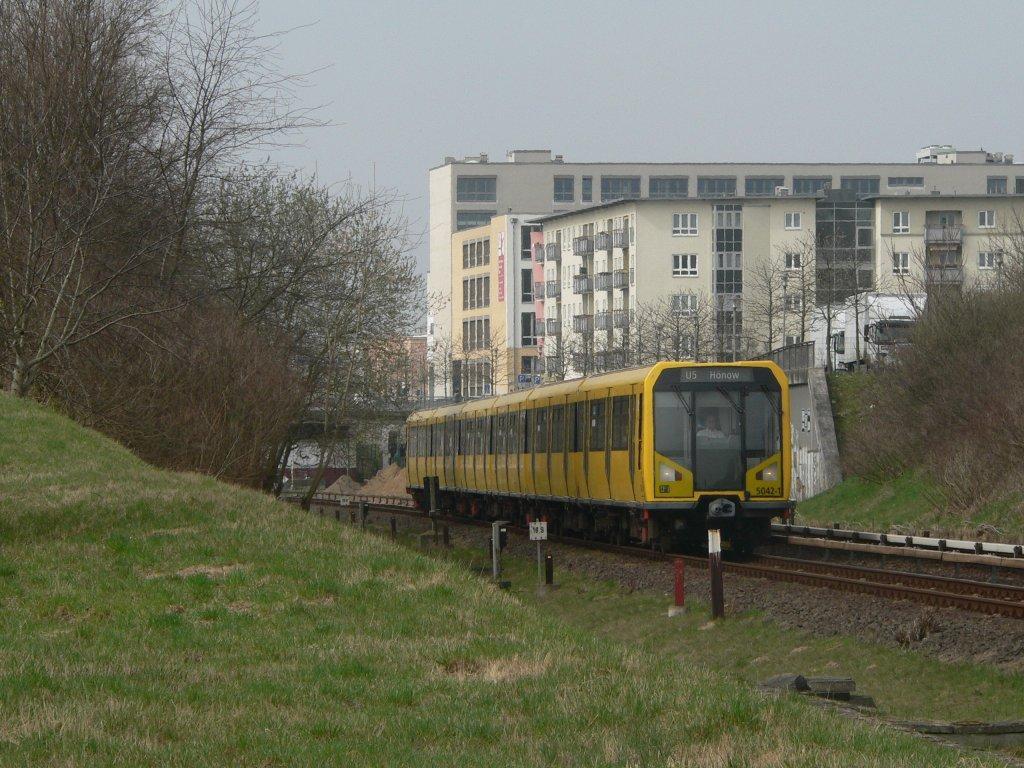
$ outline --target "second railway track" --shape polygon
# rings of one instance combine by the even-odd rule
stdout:
[[[1024,620],[1024,587],[934,575],[774,556],[755,556],[743,561],[725,561],[725,572],[740,576],[785,582],[926,604]],[[700,568],[707,568],[707,559],[703,556],[672,554],[635,546],[616,545],[564,536],[550,536],[550,541],[636,558],[667,562],[679,558],[689,565]],[[396,499],[377,497],[370,499],[350,498],[347,506],[344,499],[317,498],[315,504],[356,509],[360,501],[367,505],[368,510],[428,519],[428,515]],[[466,525],[490,525],[489,521],[467,518],[444,516],[436,518],[443,522]],[[522,535],[526,530],[510,524],[510,529]]]

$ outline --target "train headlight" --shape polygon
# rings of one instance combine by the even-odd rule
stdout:
[[[764,481],[773,482],[778,479],[778,464],[772,464],[761,471],[761,476]]]
[[[681,476],[674,468],[663,462],[659,463],[659,482],[672,482],[680,480]]]

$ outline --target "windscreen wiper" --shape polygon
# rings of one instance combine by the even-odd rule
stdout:
[[[773,411],[777,417],[778,423],[781,429],[782,416],[781,402],[772,398],[772,391],[764,384],[760,384],[760,388],[768,401],[770,403],[774,406]]]
[[[737,413],[742,416],[744,414],[744,410],[742,403],[738,404],[732,398],[728,390],[721,386],[717,386],[715,389],[727,399]]]
[[[681,388],[676,387],[672,390],[675,394],[687,412],[690,417],[693,418],[693,411],[690,405],[685,397]]]

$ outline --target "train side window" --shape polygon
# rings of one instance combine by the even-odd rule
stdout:
[[[606,399],[591,400],[589,404],[590,420],[589,451],[604,451],[606,447]]]
[[[532,440],[533,412],[524,409],[520,412],[521,416],[520,425],[522,440],[522,453],[527,454],[532,452]]]
[[[485,425],[486,421],[484,417],[479,417],[476,419],[477,441],[477,452],[480,456],[486,453],[486,432]]]
[[[571,448],[575,453],[584,450],[584,437],[586,433],[585,425],[586,421],[586,403],[582,401],[574,404],[573,406],[575,418],[574,419],[572,444]]]
[[[616,396],[612,400],[611,439],[611,450],[628,450],[630,432],[629,411],[629,396]]]
[[[535,433],[536,437],[535,444],[535,451],[538,453],[546,453],[548,449],[548,421],[549,409],[545,407],[534,410],[535,415],[536,425]]]
[[[552,453],[559,453],[563,451],[565,443],[564,414],[564,406],[560,405],[556,405],[551,407],[551,428],[550,449]]]

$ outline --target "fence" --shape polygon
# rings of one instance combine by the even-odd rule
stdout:
[[[808,384],[808,372],[815,364],[815,341],[807,342],[781,347],[755,359],[771,360],[780,366],[786,374],[790,384]]]

